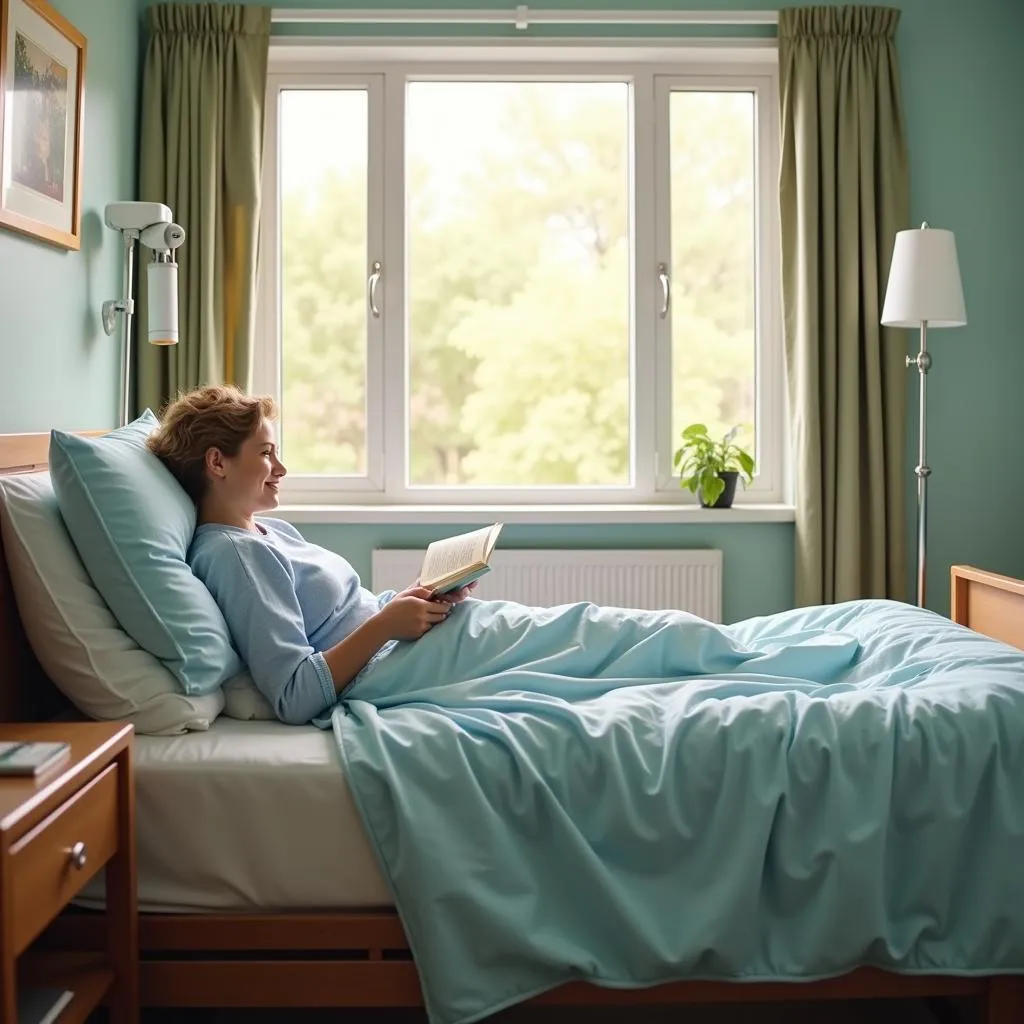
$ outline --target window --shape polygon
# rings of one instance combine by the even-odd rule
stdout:
[[[380,62],[270,58],[256,388],[279,397],[287,501],[395,503],[658,503],[693,500],[673,476],[672,459],[683,426],[699,420],[721,434],[736,425],[758,458],[758,475],[739,500],[769,502],[783,499],[783,381],[777,271],[777,112],[774,54],[725,66],[614,59],[525,62],[520,52],[477,65],[468,46],[457,59]]]

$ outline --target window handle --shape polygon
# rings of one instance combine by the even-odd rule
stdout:
[[[669,310],[671,298],[671,287],[667,264],[663,263],[659,263],[658,268],[658,276],[662,291],[662,303],[659,312],[659,317],[663,319],[667,316]]]
[[[382,272],[382,265],[380,261],[375,261],[372,265],[372,271],[368,279],[368,299],[371,315],[375,318],[380,318],[380,310],[377,304],[376,297],[377,286],[381,278]]]

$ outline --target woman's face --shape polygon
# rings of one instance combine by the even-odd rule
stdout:
[[[272,423],[265,419],[242,444],[237,454],[223,459],[224,474],[223,481],[225,492],[230,495],[231,502],[245,515],[273,509],[279,505],[279,485],[287,470],[277,456],[276,437]]]

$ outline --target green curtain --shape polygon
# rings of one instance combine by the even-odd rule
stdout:
[[[905,463],[906,377],[904,332],[882,328],[879,323],[895,233],[909,226],[909,171],[894,38],[900,11],[878,7],[780,9],[778,20],[782,149],[780,183],[784,335],[794,454],[796,517],[795,599],[798,606],[869,597],[903,598],[905,591]]]
[[[179,392],[205,383],[232,382],[248,391],[251,382],[264,116],[271,9],[256,6],[165,4],[146,9],[148,40],[143,72],[140,136],[140,199],[166,203],[187,235],[178,251],[179,344],[162,348],[146,344],[146,273],[139,273],[139,313],[135,347],[135,405],[138,412],[148,406],[156,411]]]

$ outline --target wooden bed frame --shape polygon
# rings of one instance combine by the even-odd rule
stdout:
[[[141,1003],[148,1007],[409,1007],[423,1005],[418,977],[398,915],[391,907],[372,912],[189,914],[141,913],[139,930]],[[984,1000],[984,1024],[1021,1024],[1024,1020],[1024,976],[965,977],[949,976],[907,976],[872,968],[860,968],[833,980],[803,983],[678,982],[636,990],[615,990],[577,981],[535,998],[530,1003],[592,1006],[967,996]],[[42,721],[68,706],[38,664],[21,627],[0,543],[0,721]],[[974,568],[952,567],[952,619],[1024,650],[1024,582]],[[73,909],[63,914],[39,940],[39,949],[78,962],[100,955],[105,938],[101,914]],[[47,461],[48,434],[0,435],[0,473],[44,469]]]

